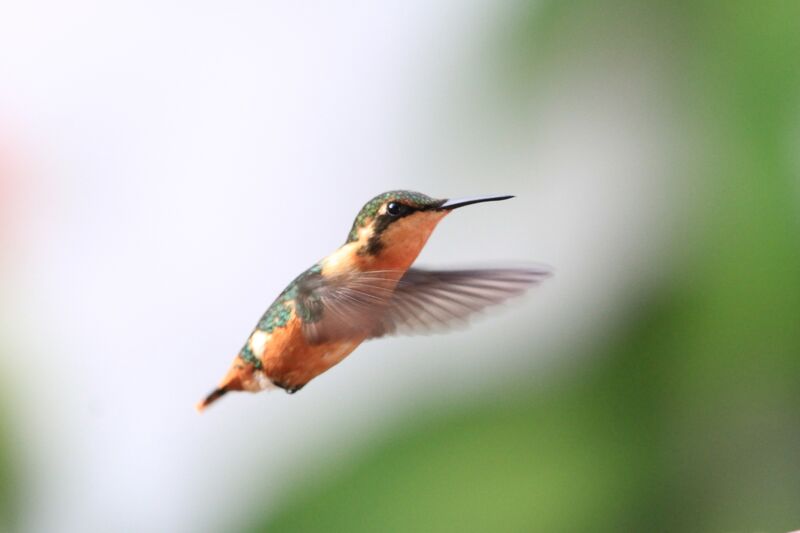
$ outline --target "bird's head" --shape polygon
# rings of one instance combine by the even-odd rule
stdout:
[[[356,218],[348,237],[347,243],[357,243],[357,254],[367,257],[390,259],[399,266],[408,266],[414,261],[439,221],[456,208],[481,202],[505,200],[513,196],[491,196],[458,200],[438,199],[413,191],[398,190],[387,192],[377,196],[365,204]]]

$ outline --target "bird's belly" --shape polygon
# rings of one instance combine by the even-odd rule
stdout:
[[[338,363],[353,351],[364,339],[359,339],[340,341],[334,341],[317,345],[309,345],[303,336],[299,320],[294,320],[288,327],[273,335],[264,352],[262,359],[264,373],[270,381],[284,388],[294,388],[303,386],[312,379]]]

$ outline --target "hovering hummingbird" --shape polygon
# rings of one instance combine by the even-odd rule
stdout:
[[[384,193],[367,202],[356,217],[345,244],[293,280],[263,315],[217,388],[196,406],[199,412],[229,391],[258,391],[278,387],[291,394],[300,390],[311,380],[340,362],[365,340],[391,334],[428,332],[464,322],[469,315],[519,294],[550,275],[549,270],[539,267],[460,270],[429,270],[411,267],[437,224],[454,209],[478,203],[505,200],[514,196],[493,196],[454,200],[435,199],[417,192],[399,190]]]

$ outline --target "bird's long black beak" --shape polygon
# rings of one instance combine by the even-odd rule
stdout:
[[[455,199],[448,199],[438,208],[446,210],[452,210],[461,207],[477,203],[497,201],[505,200],[515,197],[512,195],[504,195],[500,196],[491,196],[467,198]]]

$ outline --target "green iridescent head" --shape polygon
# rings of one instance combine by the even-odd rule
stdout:
[[[432,198],[424,194],[412,191],[402,190],[396,190],[383,193],[375,197],[366,203],[357,216],[349,233],[347,242],[352,242],[358,240],[358,234],[359,230],[374,220],[383,207],[392,204],[393,210],[397,205],[397,208],[407,212],[414,211],[436,209],[440,208],[445,204],[446,200]]]

